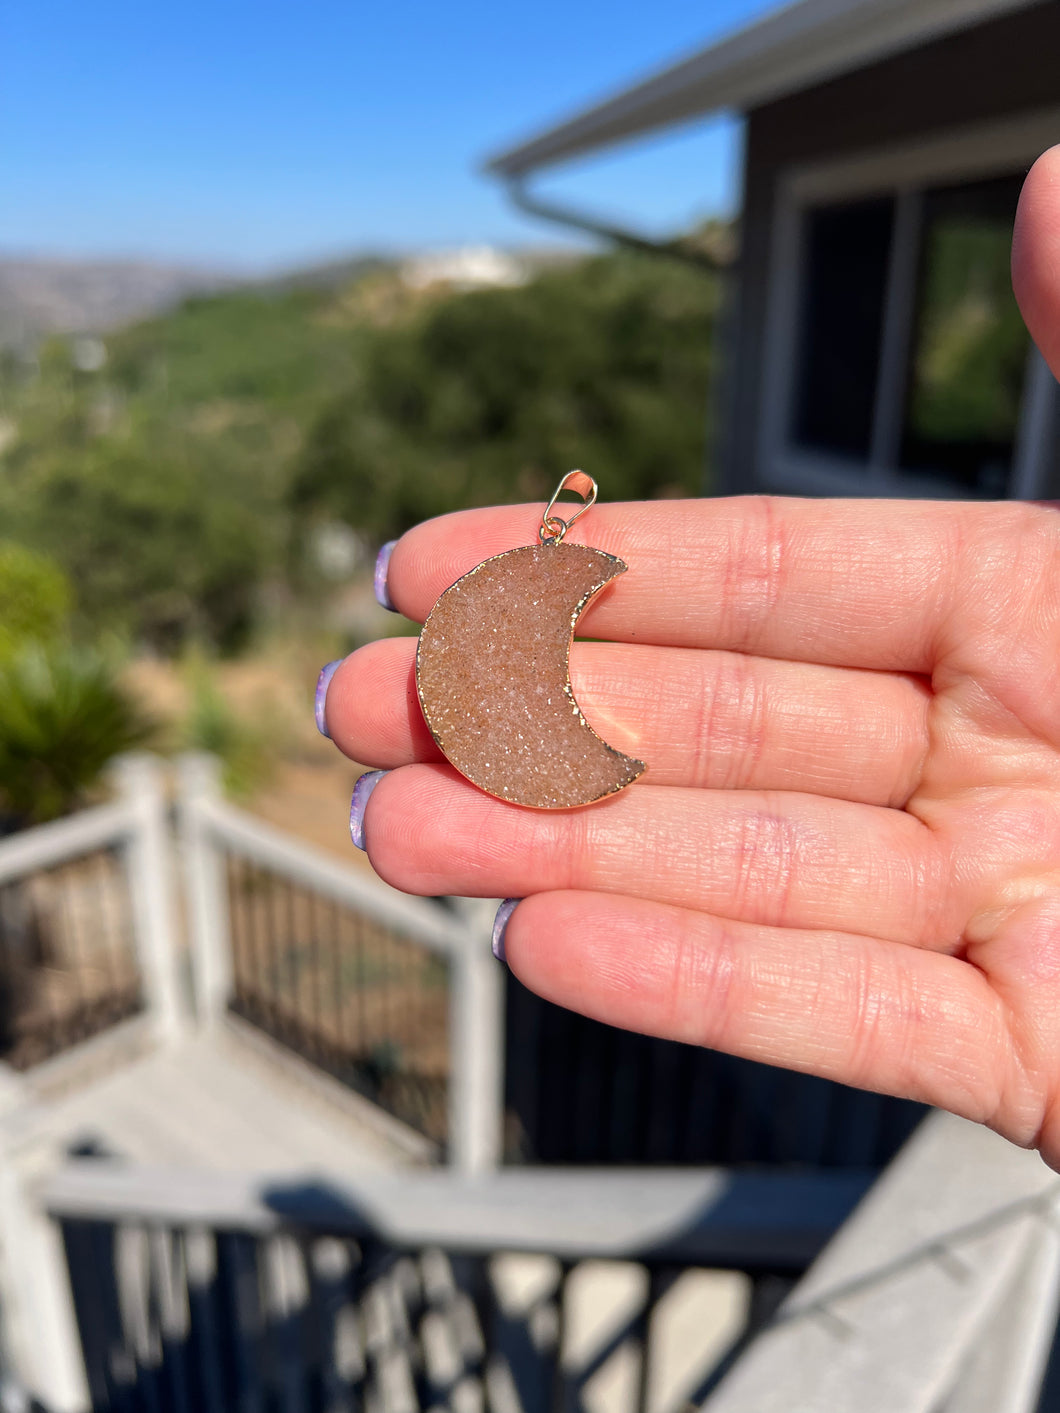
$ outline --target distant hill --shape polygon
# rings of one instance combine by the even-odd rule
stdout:
[[[0,256],[0,346],[30,348],[45,336],[58,333],[101,333],[166,310],[192,294],[210,294],[234,287],[243,282],[232,273],[130,260],[92,261]]]
[[[468,252],[456,251],[428,252],[400,261],[381,255],[368,253],[261,275],[134,260],[86,260],[0,255],[0,348],[33,349],[41,339],[54,334],[106,333],[168,311],[190,296],[219,294],[239,288],[277,294],[301,290],[326,291],[348,286],[368,274],[398,269],[409,274],[431,260],[441,267]],[[579,258],[582,253],[559,248],[513,252],[489,252],[524,269],[528,275]]]
[[[281,270],[275,273],[252,277],[247,281],[248,287],[261,292],[277,291],[281,293],[291,290],[331,290],[353,283],[366,274],[393,269],[395,262],[391,257],[369,253],[335,259],[327,262]]]

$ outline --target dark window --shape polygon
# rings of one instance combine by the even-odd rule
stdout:
[[[925,192],[900,468],[929,473],[977,494],[1003,496],[1013,460],[1028,353],[1028,337],[1011,290],[1009,264],[1012,229],[1021,180],[1016,177]]]
[[[797,446],[865,460],[870,447],[890,245],[894,218],[894,200],[885,198],[811,209],[806,215],[803,277],[793,436]]]

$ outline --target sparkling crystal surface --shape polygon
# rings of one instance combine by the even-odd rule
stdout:
[[[544,809],[562,809],[590,803],[620,790],[643,772],[645,764],[609,747],[589,726],[574,697],[569,678],[569,651],[577,618],[594,594],[627,567],[620,559],[587,546],[547,543],[512,550],[484,561],[441,595],[422,630],[417,657],[417,683],[424,716],[443,753],[458,770],[489,793],[513,802]]]

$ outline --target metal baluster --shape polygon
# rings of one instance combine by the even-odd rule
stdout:
[[[49,984],[49,966],[42,946],[35,960],[33,974],[36,985],[33,989],[37,994],[32,998],[38,1003],[27,1013],[32,1015],[39,1010],[42,1016],[42,1022],[39,1026],[27,1027],[27,1038],[31,1047],[27,1059],[29,1064],[56,1053],[63,1048],[66,1034],[55,988]],[[29,925],[39,932],[39,915],[31,891],[28,887],[23,894],[26,900]],[[47,878],[48,874],[36,874],[37,878]]]
[[[161,1346],[154,1295],[152,1262],[147,1229],[139,1223],[124,1223],[115,1232],[116,1264],[119,1276],[118,1287],[125,1347],[121,1371],[130,1406],[146,1413],[162,1413],[160,1401],[160,1378]]]
[[[304,1011],[300,985],[303,968],[300,963],[300,950],[296,919],[296,887],[286,879],[277,884],[282,903],[282,931],[281,974],[285,979],[284,987],[287,997],[287,1006],[289,1018],[289,1041],[294,1049],[303,1054],[309,1053],[307,1020]]]
[[[307,1369],[320,1413],[354,1413],[355,1403],[352,1392],[347,1350],[340,1347],[345,1336],[344,1317],[350,1313],[346,1289],[351,1263],[349,1245],[336,1238],[323,1237],[315,1240],[304,1240],[302,1247],[303,1261],[309,1283],[309,1298],[307,1303],[305,1344]]]
[[[183,1242],[177,1233],[166,1227],[155,1227],[149,1232],[161,1357],[161,1388],[167,1413],[195,1413],[190,1388],[190,1324]]]
[[[488,1383],[491,1363],[496,1355],[497,1343],[497,1302],[490,1275],[489,1256],[477,1256],[462,1259],[451,1257],[450,1262],[455,1288],[453,1300],[454,1311],[462,1334],[461,1353],[466,1372],[476,1379],[480,1388],[483,1408],[488,1406]],[[467,1318],[461,1318],[460,1300],[465,1299],[473,1310],[477,1327],[477,1339],[471,1338]]]
[[[310,990],[312,994],[315,1015],[314,1024],[314,1034],[315,1038],[314,1055],[317,1064],[328,1069],[328,1045],[324,1017],[325,1010],[324,987],[324,961],[320,922],[321,900],[316,893],[306,893],[310,965]]]
[[[278,1233],[259,1245],[263,1283],[263,1304],[267,1317],[268,1345],[271,1356],[272,1382],[268,1404],[280,1413],[309,1413],[307,1400],[309,1371],[305,1355],[305,1311],[309,1290],[299,1243],[289,1233]]]
[[[61,1016],[54,1049],[60,1051],[77,1041],[88,1037],[101,1028],[101,1019],[97,1014],[100,999],[92,997],[89,979],[92,969],[82,930],[78,924],[70,892],[70,880],[75,866],[69,864],[52,869],[47,876],[58,900],[59,934],[52,943],[62,948],[62,955],[52,955],[47,969],[56,983],[55,993]],[[61,999],[64,974],[69,978],[70,990],[64,1007]]]
[[[256,1243],[252,1237],[237,1233],[223,1233],[216,1236],[219,1284],[222,1295],[222,1306],[228,1316],[226,1333],[233,1376],[233,1396],[225,1413],[266,1413],[265,1380],[269,1365],[269,1346],[265,1336],[266,1330]]]
[[[653,1325],[657,1305],[669,1289],[675,1284],[683,1268],[666,1268],[653,1264],[648,1267],[648,1287],[643,1305],[631,1329],[631,1336],[639,1347],[637,1388],[634,1407],[637,1413],[647,1413],[651,1391],[653,1367]]]
[[[183,1242],[188,1304],[190,1362],[194,1377],[194,1413],[230,1413],[229,1382],[225,1373],[224,1347],[229,1344],[227,1315],[219,1283],[216,1237],[207,1230],[195,1228],[185,1232]]]
[[[279,976],[275,911],[275,896],[276,880],[274,875],[257,866],[255,872],[261,891],[261,934],[265,960],[265,975],[270,1019],[269,1026],[270,1032],[278,1038],[282,1038],[284,1029],[280,1004]]]
[[[72,1297],[82,1348],[93,1413],[120,1413],[129,1406],[128,1384],[115,1384],[114,1373],[127,1359],[117,1294],[114,1245],[116,1228],[110,1224],[66,1219],[61,1224]]]
[[[333,982],[334,1036],[334,1058],[335,1072],[345,1080],[348,1076],[348,1047],[346,1039],[346,989],[343,965],[343,951],[341,943],[341,912],[338,904],[333,900],[328,904],[327,915],[328,921],[327,934]]]
[[[86,860],[86,865],[92,868],[94,883],[94,908],[102,940],[101,955],[105,955],[109,977],[108,994],[112,1019],[119,1019],[129,1012],[129,958],[124,956],[118,931],[114,926],[114,908],[115,860],[112,850],[103,850]]]
[[[569,1279],[574,1269],[574,1263],[561,1260],[555,1299],[556,1321],[556,1335],[553,1355],[552,1384],[550,1403],[551,1413],[575,1413],[571,1406],[571,1381],[568,1377],[563,1362],[568,1309],[567,1288]]]
[[[253,1010],[251,1018],[260,1026],[268,1031],[272,1029],[271,995],[267,983],[267,942],[265,938],[262,911],[262,893],[260,869],[250,861],[245,861],[242,879],[243,905],[246,922],[248,953],[248,966],[252,968],[253,976],[251,997]]]
[[[347,914],[352,918],[355,955],[356,999],[356,1007],[358,1019],[358,1032],[355,1051],[361,1070],[363,1074],[371,1054],[371,1043],[368,1019],[365,977],[365,957],[364,920],[360,914]]]
[[[9,1058],[16,1054],[19,1039],[18,1020],[25,1012],[25,987],[23,971],[16,956],[17,948],[12,935],[17,925],[12,925],[11,914],[18,896],[17,885],[0,887],[0,1057]]]
[[[236,1009],[244,1013],[253,1012],[254,1006],[249,997],[252,993],[250,943],[248,934],[247,881],[246,862],[227,849],[224,854],[224,870],[227,893],[232,963],[232,997]]]
[[[264,869],[259,868],[255,870],[261,889],[263,915],[262,938],[267,959],[266,968],[270,1017],[270,1032],[278,1038],[285,1039],[286,1028],[282,1008],[282,995],[280,985],[279,952],[276,911],[276,893],[278,884],[275,876]]]

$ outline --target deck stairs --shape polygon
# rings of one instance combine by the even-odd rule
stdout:
[[[0,1408],[5,1413],[420,1413],[834,1413],[1043,1413],[1060,1408],[1060,1368],[1054,1354],[1060,1281],[1058,1179],[1038,1160],[975,1125],[934,1114],[877,1182],[871,1171],[606,1170],[502,1169],[503,980],[487,949],[488,905],[405,899],[225,805],[209,761],[181,763],[175,821],[158,764],[142,758],[123,765],[114,802],[0,844],[0,1123]]]

